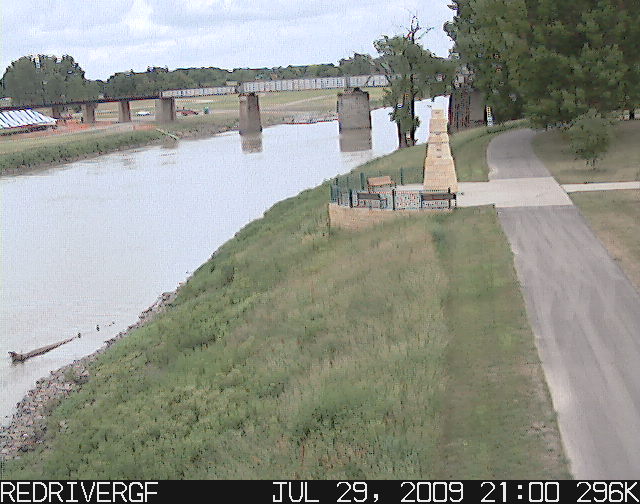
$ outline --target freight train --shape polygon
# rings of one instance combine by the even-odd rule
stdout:
[[[237,86],[227,86],[161,91],[162,98],[176,98],[235,94],[249,92],[266,92],[289,91],[320,89],[337,89],[351,87],[385,87],[390,83],[385,75],[361,75],[358,76],[324,77],[277,80],[264,80],[241,83]]]

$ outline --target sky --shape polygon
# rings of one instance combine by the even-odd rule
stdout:
[[[171,70],[176,68],[212,66],[230,69],[240,67],[254,68],[322,63],[338,63],[339,59],[351,56],[355,52],[376,55],[372,42],[381,36],[400,34],[409,24],[413,14],[417,15],[421,25],[434,27],[422,40],[424,46],[440,56],[447,56],[451,42],[441,28],[454,14],[447,6],[448,0],[7,0],[0,0],[2,35],[1,57],[2,73],[12,61],[24,55],[37,54],[71,55],[85,71],[88,79],[106,79],[115,72],[128,70],[143,71],[149,66],[166,66]]]

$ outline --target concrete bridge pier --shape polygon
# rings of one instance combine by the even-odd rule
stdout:
[[[84,124],[92,124],[96,122],[95,115],[96,103],[86,103],[82,105],[82,116]]]
[[[55,105],[53,106],[52,107],[52,117],[56,119],[60,119],[62,118],[62,114],[63,108],[61,105]]]
[[[241,135],[258,133],[262,131],[261,120],[258,96],[254,93],[243,93],[239,95],[239,131]]]
[[[348,130],[371,129],[371,118],[369,100],[369,93],[357,88],[350,88],[338,94],[337,109],[338,113],[339,131]]]
[[[175,98],[159,98],[156,102],[156,109],[155,118],[156,122],[166,123],[171,122],[176,120],[176,115]]]
[[[118,103],[118,121],[122,123],[131,121],[131,117],[130,102],[127,100],[123,100]]]
[[[339,138],[340,148],[341,152],[356,152],[370,150],[372,149],[372,135],[370,129],[360,129],[358,130],[346,130],[340,133]]]

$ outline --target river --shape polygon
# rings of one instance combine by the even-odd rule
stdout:
[[[162,292],[172,290],[243,226],[262,215],[273,204],[397,148],[397,136],[386,109],[372,111],[371,150],[344,152],[352,148],[363,148],[340,141],[337,122],[302,125],[283,125],[267,128],[259,138],[242,141],[236,131],[198,140],[183,140],[170,146],[155,146],[119,152],[19,176],[0,177],[0,231],[1,248],[0,295],[0,420],[6,425],[16,404],[40,377],[99,348],[107,340],[137,320],[139,313],[151,305]],[[80,331],[82,338],[21,364],[12,364],[7,351],[25,352],[75,335]],[[420,102],[416,109],[422,121],[417,140],[426,141],[431,102]],[[444,106],[444,99],[436,99],[436,106]]]

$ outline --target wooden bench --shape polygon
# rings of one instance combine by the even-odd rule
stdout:
[[[371,192],[377,189],[387,186],[390,188],[392,188],[396,186],[395,182],[392,180],[390,176],[380,176],[378,177],[371,177],[367,179],[368,192]]]

